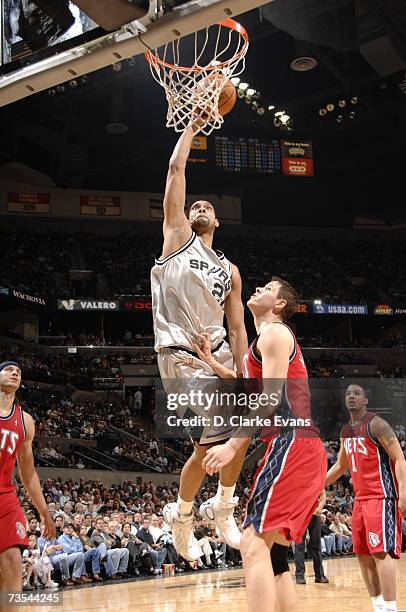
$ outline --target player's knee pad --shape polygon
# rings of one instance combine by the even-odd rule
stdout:
[[[287,559],[287,555],[289,547],[274,543],[271,549],[271,558],[273,569],[274,575],[276,576],[288,571],[289,571],[289,568]]]

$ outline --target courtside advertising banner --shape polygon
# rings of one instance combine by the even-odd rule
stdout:
[[[331,314],[354,315],[368,315],[368,306],[365,304],[358,305],[344,304],[328,304],[323,303],[319,304],[313,304],[313,314]]]
[[[119,300],[90,300],[70,299],[65,300],[58,300],[58,310],[77,311],[115,311],[119,310]]]

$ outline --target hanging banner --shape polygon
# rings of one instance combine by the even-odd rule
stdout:
[[[90,195],[80,195],[80,213],[84,215],[113,216],[121,216],[121,200],[120,196]]]
[[[7,211],[10,212],[26,213],[30,214],[35,213],[45,214],[50,213],[50,194],[31,192],[7,192]]]

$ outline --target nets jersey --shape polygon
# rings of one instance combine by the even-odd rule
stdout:
[[[16,461],[18,448],[20,444],[24,441],[26,435],[24,422],[23,411],[20,405],[15,402],[9,415],[4,417],[0,416],[0,495],[5,493],[14,492],[15,488],[12,482],[12,477]]]
[[[369,412],[354,426],[349,422],[342,428],[341,437],[349,464],[356,499],[360,500],[376,498],[398,498],[398,485],[395,474],[394,464],[385,450],[371,434],[370,424],[376,413]]]
[[[289,363],[287,377],[284,387],[282,400],[277,410],[277,414],[284,418],[291,418],[309,420],[312,424],[301,431],[306,431],[311,437],[320,432],[312,422],[310,392],[306,364],[299,345],[291,329],[285,325],[292,335],[294,343],[293,350],[289,358]],[[257,349],[258,336],[250,346],[248,351],[243,358],[243,374],[245,378],[251,379],[262,380],[262,360]],[[261,432],[261,438],[268,438],[281,430],[276,427],[272,427]],[[286,325],[282,323],[274,323],[278,324]]]
[[[207,245],[193,232],[191,237],[185,245],[164,259],[156,259],[151,272],[151,286],[155,344],[155,350],[171,346],[179,346],[193,351],[194,333],[209,332],[213,349],[220,344],[226,334],[223,323],[225,301],[231,289],[232,273],[231,264],[220,251],[216,251],[206,246]]]

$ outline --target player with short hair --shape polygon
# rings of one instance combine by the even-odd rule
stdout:
[[[198,385],[217,377],[212,367],[198,357],[194,345],[200,332],[209,332],[211,355],[215,363],[240,375],[242,371],[242,358],[248,346],[244,322],[244,313],[241,297],[242,285],[238,268],[227,260],[223,253],[213,249],[213,235],[219,224],[213,205],[206,201],[197,201],[190,207],[188,219],[184,210],[186,194],[185,170],[194,134],[192,126],[180,135],[170,160],[163,205],[164,211],[163,233],[164,239],[162,252],[151,271],[151,284],[155,341],[155,349],[158,353],[158,364],[162,380],[175,379],[195,380]],[[172,527],[175,548],[181,556],[190,561],[199,559],[201,552],[193,532],[193,501],[205,474],[201,463],[209,446],[229,439],[233,429],[229,427],[223,430],[209,431],[204,429],[200,440],[194,442],[194,452],[182,469],[178,501],[164,508],[165,521]],[[235,486],[246,451],[246,446],[220,475],[218,491],[215,497],[207,501],[201,509],[202,514],[209,510],[210,520],[215,522],[226,542],[233,547],[239,547],[240,533],[233,517],[233,510],[239,499],[234,496]],[[227,319],[230,346],[225,340],[224,313]]]
[[[26,518],[20,506],[15,487],[12,482],[13,471],[17,459],[21,479],[26,490],[40,514],[41,520],[45,527],[45,538],[55,538],[55,526],[45,501],[38,476],[34,466],[32,447],[35,431],[34,421],[28,413],[24,412],[14,396],[21,385],[21,370],[19,364],[14,361],[6,361],[0,364],[0,593],[3,597],[8,593],[22,591],[22,562],[21,551],[29,546],[26,530]],[[0,605],[1,612],[11,609],[3,599]]]
[[[352,522],[353,551],[357,555],[362,575],[370,596],[374,611],[393,612],[397,610],[396,603],[396,568],[393,560],[400,557],[402,537],[402,514],[406,517],[406,461],[396,435],[389,423],[373,412],[368,411],[368,398],[365,390],[360,384],[350,384],[346,390],[345,399],[346,407],[350,414],[350,420],[341,431],[341,445],[336,462],[327,473],[326,486],[331,485],[349,469],[351,474],[355,495]]]
[[[283,429],[276,417],[269,428],[261,431],[261,438],[268,443],[266,452],[254,478],[254,482],[248,503],[241,544],[241,551],[246,581],[248,608],[250,612],[269,612],[277,604],[281,612],[293,612],[297,606],[295,589],[289,571],[287,560],[287,547],[290,541],[301,542],[302,536],[318,504],[319,495],[323,488],[327,466],[326,452],[311,417],[310,393],[306,366],[297,339],[285,322],[297,311],[298,296],[294,288],[279,277],[273,276],[271,282],[257,289],[248,302],[258,334],[244,358],[244,377],[255,381],[247,381],[247,389],[258,388],[270,398],[276,394],[277,400],[263,407],[257,414],[272,421],[275,410],[289,425]],[[255,425],[243,424],[226,444],[209,449],[203,462],[206,472],[213,474],[229,464],[251,438],[256,429]]]

